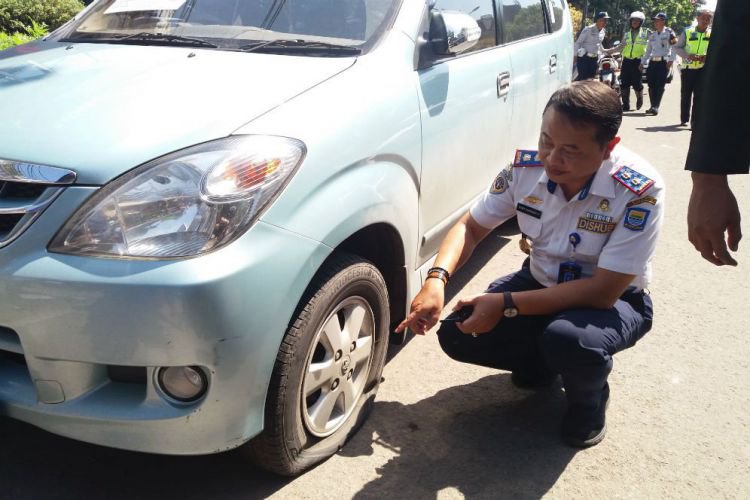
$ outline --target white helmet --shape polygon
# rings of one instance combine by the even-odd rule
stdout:
[[[629,20],[635,19],[639,19],[642,22],[646,21],[645,20],[645,15],[643,12],[639,11],[635,11],[630,14]]]

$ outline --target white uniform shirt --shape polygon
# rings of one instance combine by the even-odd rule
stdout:
[[[673,31],[670,29],[665,27],[661,32],[656,31],[652,31],[648,36],[646,51],[642,58],[642,64],[647,67],[650,59],[654,57],[660,57],[667,61],[673,61],[675,57],[674,51],[672,49],[672,45],[669,43],[671,38],[675,36]]]
[[[520,230],[532,240],[531,273],[538,282],[545,286],[552,286],[557,283],[559,267],[562,262],[571,260],[572,248],[569,238],[572,232],[580,235],[580,241],[575,250],[575,260],[582,268],[582,277],[591,277],[596,267],[637,276],[631,284],[639,289],[647,287],[651,276],[651,262],[662,221],[664,206],[664,184],[656,169],[643,159],[622,146],[616,146],[609,160],[604,161],[588,185],[568,201],[558,186],[550,180],[542,167],[508,167],[499,174],[489,191],[477,200],[470,210],[471,216],[484,228],[494,228],[517,214]]]
[[[574,45],[574,48],[577,55],[579,48],[584,48],[586,52],[586,55],[591,54],[598,56],[602,53],[602,45],[606,32],[605,28],[598,29],[595,24],[592,24],[583,29],[580,34]]]

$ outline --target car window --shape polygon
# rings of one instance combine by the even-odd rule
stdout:
[[[542,0],[501,0],[504,38],[506,43],[520,40],[546,33],[545,22],[545,16],[542,4]]]
[[[102,0],[64,32],[64,38],[73,41],[94,41],[98,39],[113,38],[144,33],[199,38],[206,40],[220,48],[232,49],[245,45],[250,41],[267,41],[280,39],[322,41],[347,46],[361,46],[381,35],[400,6],[400,0],[301,0],[289,1],[267,0]]]
[[[550,24],[551,31],[556,31],[560,30],[563,24],[563,11],[564,7],[563,0],[547,0],[548,13]]]
[[[493,0],[437,0],[434,8],[441,10],[459,11],[471,15],[477,22],[481,29],[481,36],[479,42],[467,52],[475,51],[494,46],[497,44],[496,29],[496,21],[494,12]]]

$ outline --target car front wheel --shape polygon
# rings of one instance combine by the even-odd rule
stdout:
[[[366,418],[380,381],[387,348],[389,317],[387,288],[383,277],[374,265],[359,257],[347,254],[335,254],[323,266],[301,300],[282,342],[275,364],[266,403],[264,431],[245,446],[255,462],[263,468],[282,475],[296,475],[327,458],[340,449]]]

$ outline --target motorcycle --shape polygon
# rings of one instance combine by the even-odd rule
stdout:
[[[604,53],[599,59],[597,74],[599,81],[608,85],[620,95],[621,92],[619,74],[620,68],[620,61],[617,54]],[[615,47],[620,44],[617,41]]]

